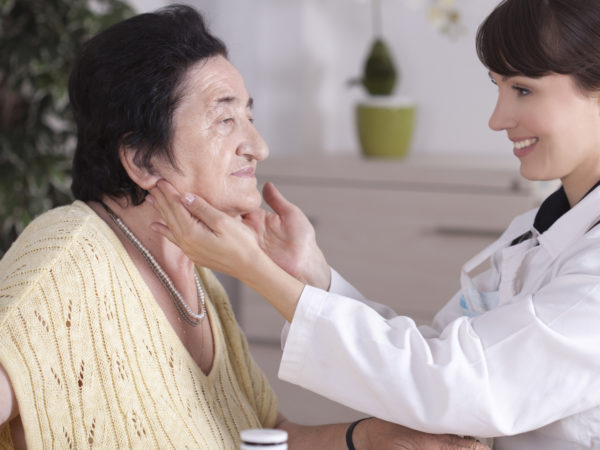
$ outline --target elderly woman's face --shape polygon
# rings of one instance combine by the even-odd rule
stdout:
[[[215,56],[194,66],[188,71],[183,86],[183,96],[173,116],[174,133],[173,150],[179,172],[165,162],[155,163],[154,167],[161,176],[169,181],[181,192],[191,192],[201,196],[214,206],[231,215],[240,215],[257,208],[261,201],[255,176],[256,163],[268,156],[268,147],[254,126],[251,108],[252,103],[240,73],[227,59],[221,56]]]

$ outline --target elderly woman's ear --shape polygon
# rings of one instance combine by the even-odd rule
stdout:
[[[147,167],[139,165],[136,159],[136,150],[129,147],[121,145],[119,149],[119,157],[124,168],[132,181],[145,190],[149,190],[154,187],[158,181],[162,178],[158,173],[154,173]]]

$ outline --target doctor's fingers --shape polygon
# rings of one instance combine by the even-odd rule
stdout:
[[[488,446],[472,438],[462,438],[458,436],[452,435],[443,435],[447,438],[447,442],[441,442],[439,450],[491,450]],[[430,447],[423,447],[424,450]]]
[[[242,218],[242,222],[255,232],[256,234],[263,232],[265,228],[265,224],[267,216],[273,214],[273,213],[268,212],[261,208],[257,209],[243,215]]]
[[[198,226],[203,229],[213,231],[213,227],[209,223],[216,224],[224,214],[213,207],[200,197],[189,193],[182,195],[168,182],[161,179],[151,191],[153,198],[153,205],[159,212],[167,224],[173,234],[180,237],[184,236],[191,231],[197,231]]]
[[[465,439],[458,436],[446,434],[442,435],[415,432],[412,438],[395,447],[394,450],[490,450],[488,446],[472,439]]]
[[[165,237],[170,241],[175,244],[178,245],[178,243],[175,236],[165,224],[157,222],[154,222],[150,224],[150,228],[154,231],[159,233]]]
[[[159,213],[169,229],[176,234],[180,233],[182,225],[182,219],[191,214],[185,208],[181,200],[181,194],[171,185],[167,182],[163,182],[159,181],[154,187],[149,190],[150,194],[146,197],[146,201],[152,205]]]
[[[271,182],[267,182],[263,188],[263,197],[266,203],[272,208],[274,212],[280,216],[284,217],[298,212],[299,208],[295,205],[286,199],[276,187]]]
[[[363,445],[366,448],[371,448],[381,450],[489,450],[489,447],[479,442],[472,439],[464,439],[458,436],[449,434],[433,434],[420,431],[379,419],[372,418],[359,423],[355,430],[358,443]]]

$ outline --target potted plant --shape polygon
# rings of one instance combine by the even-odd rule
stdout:
[[[0,0],[0,142],[0,257],[32,218],[51,207],[71,201],[70,188],[70,169],[75,140],[75,128],[69,108],[67,86],[71,66],[78,49],[83,42],[101,29],[134,13],[130,7],[118,0]]]
[[[357,103],[355,114],[359,140],[364,155],[370,157],[404,157],[408,153],[413,133],[417,110],[415,101],[407,97],[394,95],[395,88],[400,78],[400,74],[389,49],[382,36],[382,9],[381,0],[371,0],[371,14],[373,25],[374,38],[364,65],[361,77],[349,83],[363,85],[369,96]],[[432,23],[442,32],[454,38],[461,33],[460,16],[454,5],[454,0],[430,0],[429,17]]]

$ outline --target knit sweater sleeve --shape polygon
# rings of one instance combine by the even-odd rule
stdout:
[[[72,411],[72,406],[57,394],[61,389],[78,389],[77,380],[70,379],[66,374],[76,372],[77,368],[68,367],[60,360],[61,352],[39,352],[38,348],[48,348],[61,340],[66,332],[78,336],[81,330],[74,330],[69,319],[82,293],[74,281],[76,268],[69,260],[77,250],[72,245],[77,240],[77,227],[60,220],[58,216],[65,213],[66,209],[48,213],[30,225],[8,251],[0,263],[0,362],[8,373],[19,402],[19,408],[26,433],[29,437],[28,445],[38,448],[56,437],[48,436],[49,424],[54,421],[67,424],[74,421],[60,415]],[[66,440],[73,439],[73,428],[65,429]],[[61,304],[55,300],[58,296],[68,300]],[[50,406],[60,414],[50,414]],[[85,368],[79,368],[80,374],[84,376]],[[73,342],[86,342],[75,337]]]
[[[223,287],[210,270],[200,268],[200,274],[206,289],[212,299],[222,322],[224,331],[224,336],[238,381],[249,401],[253,406],[263,427],[270,428],[275,427],[278,411],[278,407],[276,397],[264,373],[253,359],[249,350],[247,341],[237,322],[228,297]]]

